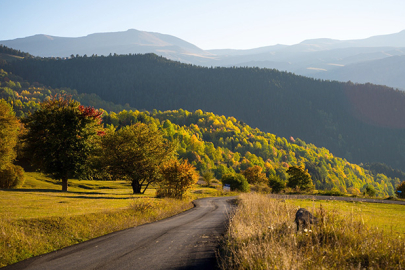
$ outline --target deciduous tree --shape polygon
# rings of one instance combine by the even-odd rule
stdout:
[[[13,162],[16,157],[16,153],[15,149],[18,139],[18,131],[19,123],[11,107],[4,100],[0,100],[0,188],[14,188],[18,186],[23,184],[24,180],[24,170],[19,166],[14,165]]]
[[[242,173],[245,177],[247,180],[249,184],[255,184],[264,183],[267,181],[266,174],[264,173],[262,173],[263,168],[257,165],[254,166],[249,168],[248,168]]]
[[[157,196],[169,197],[181,199],[189,188],[198,181],[198,174],[193,166],[185,159],[182,163],[176,159],[172,159],[162,165],[161,172],[163,179],[160,185],[160,190],[159,188]]]
[[[107,132],[101,141],[102,147],[102,153],[100,157],[105,170],[113,177],[117,179],[124,179],[130,181],[133,189],[134,194],[144,193],[150,184],[161,181],[160,166],[167,160],[174,156],[175,148],[175,144],[169,142],[163,138],[161,132],[151,126],[142,123],[138,123],[133,125],[125,127],[115,132],[113,131]]]
[[[287,171],[287,172],[290,176],[287,183],[287,186],[291,188],[297,188],[301,190],[308,190],[313,188],[313,184],[312,181],[311,176],[308,172],[303,166],[291,166]]]
[[[85,169],[86,162],[94,146],[94,140],[97,135],[103,135],[101,124],[101,112],[98,111],[91,107],[84,107],[69,97],[63,96],[55,96],[50,99],[45,101],[40,104],[40,109],[22,120],[27,129],[27,133],[22,137],[26,144],[25,150],[32,163],[43,172],[51,175],[56,179],[62,180],[62,191],[67,191],[68,185],[68,179],[81,172]]]

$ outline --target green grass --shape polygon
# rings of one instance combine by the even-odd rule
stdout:
[[[191,201],[196,198],[222,195],[222,192],[212,188],[206,188],[195,185],[185,200],[163,199],[154,198],[156,191],[152,188],[148,189],[145,194],[133,195],[132,189],[128,182],[120,181],[89,181],[69,180],[68,192],[61,192],[61,186],[60,182],[47,177],[39,173],[26,173],[26,181],[22,188],[13,190],[0,190],[0,267],[15,263],[30,257],[46,253],[116,231],[159,220],[179,213],[193,207]]]
[[[314,209],[319,209],[321,205],[327,210],[332,211],[338,211],[346,215],[352,215],[361,219],[366,223],[372,226],[374,226],[388,233],[394,232],[400,234],[405,234],[405,206],[401,205],[377,203],[351,202],[322,200],[319,201],[305,200],[296,199],[298,200],[286,200],[299,207],[306,208],[314,213]]]

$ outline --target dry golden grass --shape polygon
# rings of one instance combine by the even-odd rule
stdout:
[[[318,224],[313,226],[306,232],[296,232],[296,226],[294,222],[297,206],[285,201],[271,199],[263,195],[255,194],[244,194],[240,196],[239,206],[231,220],[229,228],[219,253],[219,260],[222,269],[365,269],[400,269],[405,267],[405,244],[398,234],[388,235],[375,227],[369,226],[354,214],[342,213],[336,210],[326,210],[322,208],[315,208],[315,213],[319,220]]]

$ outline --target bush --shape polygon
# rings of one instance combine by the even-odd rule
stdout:
[[[396,193],[399,199],[400,198],[405,198],[405,181],[402,182],[402,183],[398,185],[396,189]]]
[[[269,186],[271,187],[272,191],[272,193],[279,193],[284,189],[286,185],[284,181],[283,181],[277,176],[274,175],[269,177]]]
[[[338,188],[335,187],[330,190],[320,191],[319,192],[320,195],[333,196],[345,196],[345,194],[341,192]]]
[[[22,167],[11,164],[7,164],[4,168],[4,169],[0,171],[0,188],[5,189],[10,189],[20,187],[24,184],[24,171]]]
[[[238,190],[244,192],[249,192],[250,188],[248,183],[246,179],[243,175],[239,174],[226,174],[222,176],[221,181],[224,184],[222,185],[229,184],[231,188],[231,190]]]
[[[160,171],[162,175],[163,179],[159,188],[156,195],[158,197],[166,197],[182,199],[185,193],[193,184],[197,183],[198,179],[198,175],[194,167],[186,160],[182,162],[175,159],[167,161],[162,167]]]
[[[364,192],[364,196],[365,195],[367,194],[368,196],[373,197],[376,195],[376,191],[374,187],[375,186],[373,186],[369,184],[369,186],[368,184]]]
[[[251,185],[251,190],[256,192],[259,193],[263,194],[267,194],[271,193],[272,189],[266,184],[262,183],[257,183],[259,184]]]

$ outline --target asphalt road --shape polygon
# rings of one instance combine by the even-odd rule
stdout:
[[[219,197],[195,200],[196,207],[173,217],[156,222],[114,233],[41,256],[31,258],[4,268],[5,270],[18,269],[64,270],[73,269],[112,269],[116,270],[135,269],[215,269],[216,265],[215,251],[219,243],[220,236],[225,232],[231,207],[230,202],[234,197]]]

